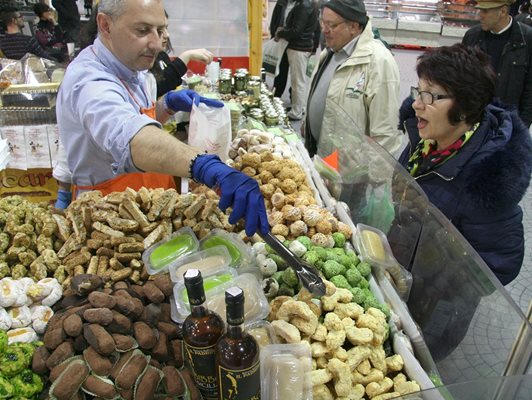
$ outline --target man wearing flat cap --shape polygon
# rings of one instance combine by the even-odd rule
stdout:
[[[477,45],[490,56],[492,65],[496,72],[497,76],[496,96],[500,98],[503,102],[516,107],[521,118],[526,125],[530,126],[532,122],[532,28],[513,19],[509,13],[510,6],[516,0],[478,0],[476,6],[479,11],[479,18],[480,24],[469,29],[462,40],[464,44],[472,46]]]
[[[398,67],[391,53],[380,40],[374,38],[371,23],[362,0],[331,0],[324,4],[321,12],[320,23],[327,47],[320,55],[319,62],[314,71],[309,92],[305,125],[305,145],[311,156],[324,146],[324,142],[334,141],[335,134],[341,130],[349,136],[364,134],[371,137],[392,155],[402,146],[402,136],[398,130],[398,102],[400,82]],[[349,168],[339,160],[344,169]],[[349,118],[338,116],[347,114]]]

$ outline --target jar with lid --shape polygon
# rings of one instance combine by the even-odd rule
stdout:
[[[264,119],[264,114],[262,110],[258,108],[252,108],[249,113],[250,117],[251,117],[259,121],[263,121]]]
[[[249,80],[248,85],[248,92],[251,98],[256,101],[260,100],[260,81]]]
[[[279,121],[279,118],[277,113],[273,111],[268,111],[265,115],[265,121],[264,121],[267,126],[273,126],[278,125]]]
[[[246,91],[247,89],[247,79],[246,75],[242,72],[238,72],[234,74],[234,77],[235,91],[239,92],[240,91]]]
[[[223,74],[221,74],[219,78],[218,85],[218,89],[220,94],[231,94],[232,88],[232,84],[231,75]]]

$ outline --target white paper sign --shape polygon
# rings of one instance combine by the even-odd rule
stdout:
[[[37,125],[33,126],[24,126],[24,133],[26,144],[27,164],[28,168],[50,168],[51,166],[47,127],[46,125]]]
[[[2,138],[7,139],[8,143],[9,149],[11,156],[9,163],[7,165],[8,168],[27,170],[27,165],[26,144],[24,136],[24,126],[11,126],[9,127],[3,127],[1,130],[2,134]]]

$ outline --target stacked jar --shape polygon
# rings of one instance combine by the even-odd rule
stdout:
[[[232,72],[231,69],[230,69],[225,68],[220,70],[220,74],[218,84],[218,89],[220,94],[231,94],[232,90],[232,75],[231,77]]]

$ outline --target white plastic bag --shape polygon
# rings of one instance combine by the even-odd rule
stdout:
[[[190,117],[188,144],[192,146],[208,152],[212,154],[217,154],[224,162],[228,157],[228,153],[231,140],[231,122],[229,109],[225,106],[221,108],[210,107],[201,102],[199,106],[193,105]]]
[[[277,76],[279,73],[279,66],[284,53],[289,42],[284,39],[280,39],[277,41],[271,39],[263,44],[263,59],[262,64],[265,72],[273,76]]]

